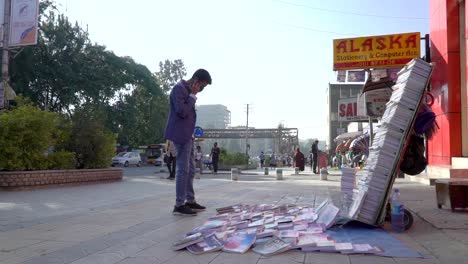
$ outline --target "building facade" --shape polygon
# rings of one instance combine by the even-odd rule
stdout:
[[[205,129],[224,129],[228,128],[231,124],[231,113],[226,106],[219,104],[212,105],[200,105],[196,106],[197,116],[197,123],[196,125],[201,127]]]
[[[437,115],[436,120],[440,128],[432,140],[428,141],[428,168],[427,175],[431,178],[439,178],[458,177],[462,175],[467,175],[468,169],[468,109],[467,104],[468,98],[467,59],[467,33],[468,17],[466,13],[466,2],[462,0],[430,0],[430,28],[431,50],[431,60],[435,66],[431,80],[431,92],[435,98],[432,108]]]

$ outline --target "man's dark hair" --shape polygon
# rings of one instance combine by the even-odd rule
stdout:
[[[192,79],[197,79],[199,81],[205,81],[209,84],[211,85],[212,83],[212,79],[208,71],[204,69],[199,69],[193,74]]]

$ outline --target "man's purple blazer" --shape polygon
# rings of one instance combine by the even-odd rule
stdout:
[[[196,99],[190,96],[190,89],[186,81],[182,80],[174,86],[170,94],[170,110],[165,132],[165,138],[172,141],[177,144],[183,144],[189,142],[192,138],[196,121],[196,114],[195,107]]]

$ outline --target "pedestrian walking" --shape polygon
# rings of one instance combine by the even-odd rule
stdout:
[[[212,149],[211,148],[211,153],[210,155],[212,160],[213,172],[215,174],[217,174],[218,168],[219,157],[220,153],[220,149],[217,142],[215,142]]]
[[[259,157],[261,168],[263,168],[265,159],[265,156],[263,151],[262,150],[259,156]]]
[[[198,168],[201,175],[203,171],[203,154],[201,148],[202,147],[198,145],[196,148],[195,156],[195,160],[196,168]]]
[[[298,146],[294,154],[294,166],[299,168],[300,171],[304,171],[305,167],[305,160],[304,155],[300,150]]]
[[[177,154],[176,165],[176,202],[173,210],[173,214],[188,215],[196,215],[198,211],[207,209],[196,202],[193,186],[193,181],[195,173],[194,146],[194,141],[193,134],[196,122],[196,115],[195,106],[197,98],[197,94],[203,90],[207,85],[213,83],[210,74],[205,69],[198,69],[189,80],[182,80],[175,85],[172,89],[169,97],[170,105],[170,110],[165,132],[165,138],[172,141],[176,149]]]
[[[276,168],[277,164],[277,160],[276,157],[275,152],[273,152],[270,157],[270,159],[269,166],[273,168]]]
[[[319,171],[317,167],[318,167],[318,145],[319,141],[317,140],[316,139],[312,145],[311,151],[312,155],[312,166],[313,172],[314,174],[318,174]]]
[[[165,179],[173,180],[175,179],[176,171],[176,158],[177,154],[176,149],[173,143],[169,140],[167,140],[166,145],[167,145],[166,149],[167,149],[165,160],[169,173],[169,176]]]

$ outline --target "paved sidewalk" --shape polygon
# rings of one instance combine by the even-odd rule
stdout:
[[[192,218],[171,215],[175,194],[175,182],[164,179],[165,173],[155,173],[155,167],[125,168],[124,181],[116,183],[15,192],[0,192],[0,264],[29,263],[71,263],[75,264],[92,263],[214,263],[331,263],[465,263],[468,258],[468,213],[453,213],[447,209],[437,209],[433,187],[401,180],[396,184],[401,190],[405,204],[415,215],[415,225],[405,233],[394,235],[410,247],[422,253],[424,258],[419,259],[391,258],[371,256],[316,253],[288,252],[268,258],[264,258],[250,251],[243,255],[218,252],[201,255],[193,255],[186,251],[173,251],[169,248],[172,242],[203,222],[215,212],[214,208],[242,202],[247,203],[270,203],[280,201],[286,203],[302,202],[311,203],[329,197],[336,201],[340,201],[339,172],[331,172],[328,181],[320,181],[318,176],[306,172],[298,176],[292,175],[292,170],[285,169],[284,181],[276,181],[273,175],[265,176],[259,171],[249,171],[248,175],[242,174],[238,182],[231,182],[228,174],[209,175],[205,174],[195,182],[198,201],[210,209]]]

